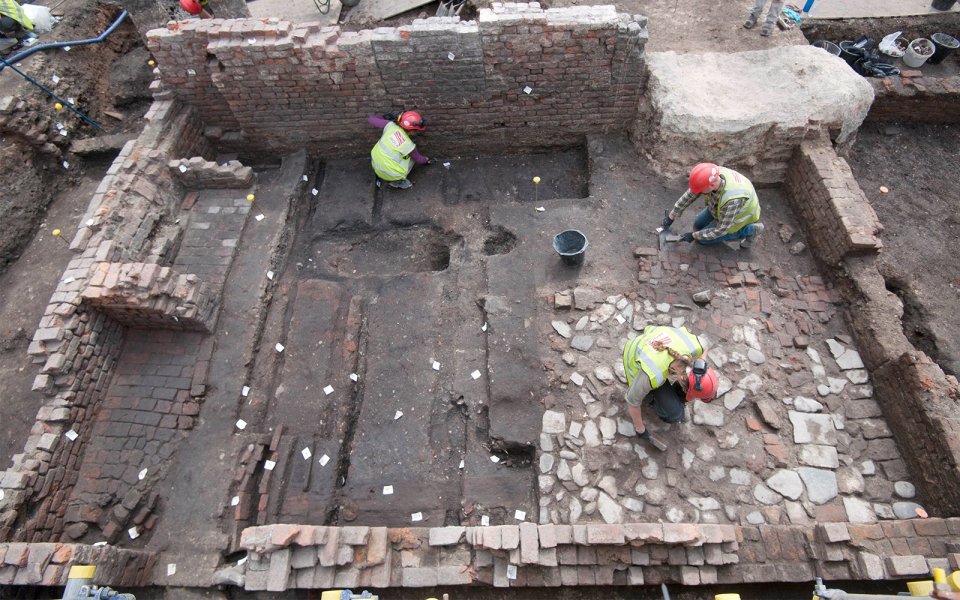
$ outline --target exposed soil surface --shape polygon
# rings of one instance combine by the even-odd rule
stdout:
[[[960,316],[956,309],[960,300],[960,266],[957,261],[957,241],[960,237],[960,199],[956,187],[960,141],[957,127],[930,125],[893,125],[868,123],[860,131],[848,160],[861,187],[877,213],[885,229],[882,234],[884,248],[881,254],[884,275],[889,289],[898,294],[904,303],[904,330],[909,339],[933,358],[950,374],[960,375]]]

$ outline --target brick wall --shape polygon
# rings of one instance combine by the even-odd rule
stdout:
[[[483,527],[452,526],[435,528],[325,527],[302,525],[274,525],[244,529],[240,547],[250,552],[244,567],[244,588],[280,592],[289,588],[372,587],[424,587],[480,584],[495,587],[540,587],[602,585],[655,585],[661,583],[696,585],[812,581],[818,574],[831,579],[883,579],[924,576],[932,566],[956,566],[956,537],[960,532],[960,519],[930,519],[869,524],[829,523],[813,527],[769,525],[740,527],[732,525],[653,523],[570,525],[538,525],[531,523]]]
[[[89,279],[98,272],[98,265],[125,261],[162,264],[173,259],[170,254],[182,232],[170,216],[180,205],[184,190],[168,170],[167,161],[185,156],[209,155],[210,148],[203,136],[203,127],[192,111],[168,100],[156,102],[146,116],[147,125],[138,139],[126,145],[95,192],[70,247],[79,254],[68,263],[27,350],[40,370],[32,388],[42,391],[48,398],[39,411],[23,452],[14,456],[10,469],[0,472],[0,538],[39,542],[58,538],[66,526],[67,500],[78,479],[78,469],[99,407],[124,341],[124,322],[130,323],[131,314],[115,304],[105,312],[97,309]],[[163,320],[166,328],[177,323],[172,317],[190,314],[185,323],[194,327],[212,320],[210,297],[201,288],[201,282],[184,273],[169,290],[156,289],[156,295],[132,285],[128,301],[147,311],[151,325]],[[86,289],[87,302],[79,301]]]
[[[208,161],[200,157],[192,157],[188,159],[171,160],[168,164],[172,174],[188,189],[249,188],[254,182],[254,174],[252,169],[243,165],[238,161],[233,160],[221,165],[213,161]]]
[[[879,236],[881,225],[845,161],[836,155],[828,140],[805,140],[794,154],[785,183],[794,210],[801,215],[813,252],[820,261],[830,266],[838,286],[849,305],[846,316],[864,362],[874,375],[875,393],[907,464],[933,515],[960,515],[960,488],[942,483],[960,478],[960,395],[960,385],[921,352],[913,348],[903,332],[901,303],[886,287],[877,267],[876,253],[881,247]]]
[[[257,20],[180,22],[149,33],[148,45],[158,60],[165,89],[186,104],[197,108],[211,132],[219,135],[219,146],[247,152],[266,150],[278,152],[307,148],[323,157],[367,153],[377,134],[366,122],[367,115],[415,107],[425,115],[429,129],[421,137],[425,150],[438,153],[499,151],[506,147],[570,146],[581,142],[586,132],[625,129],[634,118],[642,90],[642,54],[647,35],[644,18],[619,14],[610,6],[541,9],[537,3],[509,3],[481,10],[477,22],[462,22],[455,18],[429,18],[406,26],[350,32],[336,27]]]
[[[41,543],[32,544],[22,543],[0,544],[0,586],[13,585],[62,586],[66,584],[71,565],[91,565],[97,567],[93,580],[95,585],[115,587],[140,587],[146,584],[156,560],[156,554],[149,552],[119,549],[111,546],[96,546],[76,544]],[[7,597],[0,587],[0,596]]]
[[[91,268],[87,282],[79,297],[85,304],[122,325],[130,327],[184,330],[210,332],[215,316],[216,301],[209,289],[196,275],[181,275],[174,272],[171,268],[149,263],[110,263],[102,262]]]
[[[874,121],[946,124],[960,123],[960,111],[956,110],[960,102],[960,76],[940,77],[924,76],[920,70],[904,70],[900,76],[869,80],[874,87],[876,96],[867,118]]]
[[[877,252],[882,246],[879,236],[883,226],[853,176],[848,164],[836,154],[829,140],[821,138],[803,141],[795,150],[787,171],[785,186],[802,221],[809,226],[808,237],[819,258],[828,264],[835,265],[848,255]]]

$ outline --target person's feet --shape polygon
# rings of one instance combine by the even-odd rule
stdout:
[[[768,24],[764,25],[761,31],[761,36],[768,37],[772,34],[773,30],[773,26]]]
[[[751,235],[741,240],[740,247],[747,249],[752,248],[754,244],[763,232],[765,228],[763,223],[758,222],[751,225],[752,229]]]
[[[402,189],[408,189],[414,186],[407,178],[402,180],[389,182],[389,186],[393,188]]]
[[[756,25],[757,21],[757,17],[751,13],[744,24],[744,28],[748,29],[752,29]]]

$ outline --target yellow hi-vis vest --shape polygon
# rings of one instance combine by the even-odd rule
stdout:
[[[412,169],[412,160],[409,156],[416,147],[405,130],[395,123],[390,122],[385,125],[380,139],[371,151],[372,166],[378,177],[386,181],[397,181],[405,179]]]
[[[31,21],[26,15],[17,1],[13,0],[0,0],[0,15],[8,16],[20,23],[25,30],[32,31],[34,27]]]
[[[737,215],[733,224],[725,233],[735,233],[745,226],[760,221],[760,207],[756,192],[751,182],[740,173],[724,167],[718,167],[719,173],[723,178],[725,183],[722,191],[722,195],[715,206],[710,206],[712,195],[707,196],[707,205],[716,220],[725,204],[731,200],[741,198],[747,198]]]
[[[651,346],[652,341],[658,340],[675,351],[695,358],[703,354],[703,348],[699,339],[684,327],[676,328],[664,326],[648,326],[643,334],[629,341],[624,349],[623,362],[628,384],[632,385],[633,381],[642,371],[650,380],[652,389],[657,389],[666,382],[670,364],[674,360],[666,349],[658,351]]]

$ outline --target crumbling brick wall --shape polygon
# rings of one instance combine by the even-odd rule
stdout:
[[[709,524],[644,523],[565,525],[523,523],[482,527],[393,528],[356,526],[328,527],[283,524],[244,529],[239,546],[250,554],[243,566],[245,590],[278,592],[293,588],[318,589],[334,587],[426,587],[460,585],[483,585],[497,587],[532,587],[681,584],[687,586],[765,582],[809,582],[818,575],[832,580],[904,578],[928,575],[930,566],[956,567],[960,554],[951,553],[952,542],[960,531],[960,519],[932,519],[869,524],[825,523],[815,527],[776,525],[744,526]],[[922,547],[930,559],[913,551]]]
[[[920,70],[907,70],[902,72],[900,77],[890,77],[879,79],[869,79],[877,94],[866,119],[875,121],[944,124],[960,123],[960,111],[956,110],[960,102],[960,76],[940,77],[925,77]]]
[[[96,585],[118,588],[141,587],[148,583],[157,558],[155,553],[143,551],[120,549],[114,547],[77,544],[43,543],[10,543],[0,545],[0,585],[59,587],[66,585],[71,565],[88,565],[97,567],[92,581]],[[5,596],[0,588],[0,596]]]
[[[818,260],[830,266],[836,281],[848,303],[846,315],[865,364],[872,373],[875,392],[905,460],[932,512],[941,515],[960,515],[960,487],[942,484],[960,477],[960,421],[955,417],[960,411],[960,386],[925,355],[912,346],[902,330],[902,302],[888,290],[877,267],[876,254],[881,248],[879,236],[882,226],[843,158],[837,156],[829,141],[822,138],[804,141],[795,151],[785,183],[794,210],[800,214],[812,249]]]
[[[306,148],[322,157],[367,153],[377,134],[366,122],[367,115],[415,107],[425,115],[429,130],[423,134],[424,144],[433,153],[502,151],[504,147],[570,146],[582,142],[585,134],[600,130],[625,129],[634,118],[643,86],[641,63],[646,37],[645,18],[618,14],[612,6],[574,7],[542,10],[537,3],[509,3],[481,10],[477,22],[462,22],[455,18],[431,18],[403,26],[351,32],[312,24],[293,24],[276,20],[192,21],[149,32],[148,45],[159,61],[162,83],[176,98],[197,109],[212,132],[221,135],[220,146],[247,152],[265,150],[281,152]]]
[[[201,121],[188,109],[171,100],[157,101],[145,117],[148,123],[139,138],[125,146],[96,191],[70,247],[79,253],[69,262],[51,298],[28,350],[41,369],[32,386],[47,396],[22,453],[14,455],[11,467],[0,475],[0,539],[19,539],[36,542],[57,538],[64,530],[68,496],[77,479],[81,456],[124,339],[124,324],[133,313],[116,310],[99,311],[89,293],[86,304],[80,300],[100,264],[131,262],[162,263],[173,258],[168,255],[181,231],[168,217],[179,205],[184,192],[167,167],[169,159],[210,154]],[[139,314],[154,326],[164,320],[167,328],[178,324],[172,317],[191,312],[183,324],[195,329],[207,328],[213,316],[212,298],[201,287],[201,281],[184,281],[182,300],[175,285],[168,294],[148,295],[138,307],[147,311]]]
[[[828,264],[835,265],[848,255],[877,252],[882,246],[879,235],[882,230],[879,220],[853,176],[849,165],[836,154],[829,140],[819,137],[812,140],[805,140],[795,150],[788,169],[785,186],[791,198],[795,200],[793,206],[810,229],[809,240],[820,258]]]

